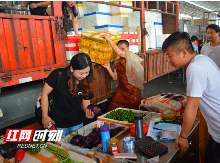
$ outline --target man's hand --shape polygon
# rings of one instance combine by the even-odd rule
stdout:
[[[30,3],[30,8],[33,9],[38,7],[37,4],[38,3],[32,3],[31,5]]]
[[[188,140],[185,139],[181,137],[178,137],[175,142],[175,146],[176,150],[180,145],[180,152],[179,156],[182,158],[186,152],[189,147]]]
[[[108,60],[106,63],[102,65],[102,66],[108,70],[110,67],[110,62]]]
[[[103,36],[101,36],[107,40],[105,41],[109,41],[108,42],[111,40],[111,36],[107,34],[103,34]]]

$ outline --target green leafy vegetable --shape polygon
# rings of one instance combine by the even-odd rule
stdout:
[[[132,110],[127,110],[119,109],[118,110],[114,110],[103,117],[106,118],[112,119],[120,121],[125,121],[130,123],[134,123],[134,114],[139,114],[135,112],[130,111]],[[143,114],[143,117],[146,116],[146,113],[141,113],[140,111],[140,114]]]

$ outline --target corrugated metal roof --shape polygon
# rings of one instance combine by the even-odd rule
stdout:
[[[180,1],[179,4],[179,10],[180,14],[185,14],[190,16],[195,19],[199,18],[202,19],[204,14],[204,12],[210,12],[212,13],[207,13],[205,14],[205,18],[217,19],[220,18],[216,15],[218,15],[218,12],[214,13],[213,11],[219,11],[220,13],[220,1]]]

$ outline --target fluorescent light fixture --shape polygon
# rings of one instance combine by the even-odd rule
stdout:
[[[196,6],[204,9],[209,11],[213,11],[209,9],[200,5],[194,3],[190,1],[187,2],[189,3]]]

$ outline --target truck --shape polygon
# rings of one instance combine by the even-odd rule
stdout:
[[[3,113],[0,123],[0,129],[4,128],[34,117],[34,106],[38,96],[40,95],[44,84],[44,80],[54,69],[67,66],[68,64],[66,58],[64,38],[65,36],[63,25],[63,18],[61,8],[61,3],[57,1],[51,2],[53,16],[24,15],[0,13],[0,97],[0,108]],[[132,6],[122,5],[120,1],[116,4],[103,1],[95,2],[114,6],[130,8],[136,11],[140,11],[141,37],[141,51],[137,54],[144,59],[143,65],[145,69],[145,83],[150,80],[174,70],[165,63],[166,58],[161,50],[147,52],[145,45],[145,37],[147,32],[144,24],[145,20],[144,12],[150,10],[163,13],[163,20],[164,32],[170,34],[178,29],[178,12],[179,6],[177,1],[168,2],[134,1]],[[94,94],[95,96],[91,103],[96,104],[112,96],[111,85],[111,79],[106,70],[99,64],[93,63],[94,77]],[[16,11],[14,13],[21,11],[19,8],[12,8],[2,5],[1,4],[0,9]],[[151,73],[155,73],[153,77]],[[147,77],[151,74],[150,78]]]

